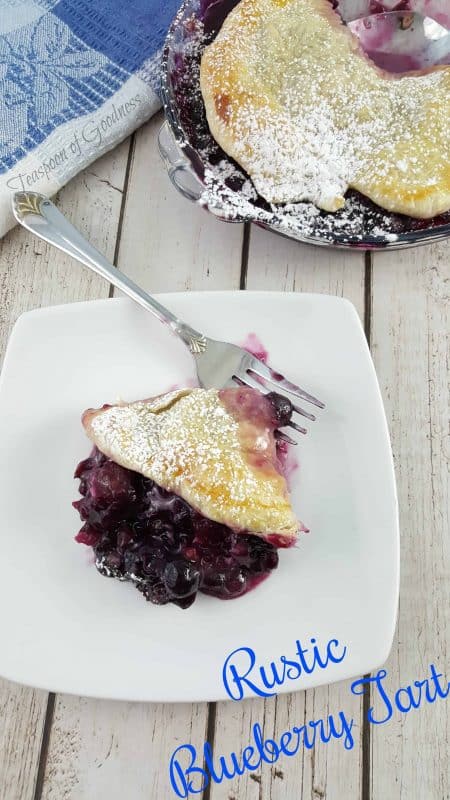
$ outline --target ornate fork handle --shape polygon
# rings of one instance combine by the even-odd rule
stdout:
[[[205,336],[179,319],[155,299],[148,294],[129,278],[108,262],[106,258],[84,238],[78,230],[64,217],[50,200],[41,194],[33,192],[17,192],[13,198],[13,211],[17,221],[37,236],[71,256],[107,280],[117,288],[154,314],[162,322],[168,325],[173,332],[186,344],[193,355],[206,351],[207,341]]]

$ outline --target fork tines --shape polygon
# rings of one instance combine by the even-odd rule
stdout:
[[[247,375],[255,374],[266,381],[273,384],[278,388],[286,391],[322,409],[323,409],[325,404],[295,384],[286,379],[284,376],[276,372],[267,365],[257,359],[253,359],[248,368]]]
[[[233,380],[241,385],[245,385],[264,393],[269,393],[269,390],[265,384],[266,381],[274,386],[277,393],[285,397],[287,393],[306,401],[321,409],[325,407],[324,403],[305,391],[300,387],[288,380],[282,375],[276,372],[270,367],[254,357],[249,364],[245,372],[238,375],[233,376]],[[317,417],[301,407],[297,405],[292,404],[292,411],[314,422]],[[306,434],[307,430],[303,427],[292,421],[287,424],[301,434]],[[281,432],[278,432],[278,437],[291,444],[296,443],[292,438]]]

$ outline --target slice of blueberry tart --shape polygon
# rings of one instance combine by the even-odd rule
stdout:
[[[82,418],[83,425],[94,446],[90,456],[79,464],[75,473],[82,498],[73,503],[84,523],[75,540],[93,547],[97,570],[103,575],[133,582],[146,599],[158,604],[172,602],[185,609],[192,604],[198,591],[224,599],[239,597],[260,583],[278,564],[277,548],[294,545],[302,527],[293,513],[283,472],[286,452],[284,442],[278,438],[277,429],[289,422],[292,411],[289,401],[274,393],[264,396],[254,389],[240,387],[221,390],[183,389],[141,401],[86,410]]]

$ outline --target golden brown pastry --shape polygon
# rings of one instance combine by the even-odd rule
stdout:
[[[309,200],[328,212],[342,208],[346,189],[353,187],[385,209],[421,218],[430,218],[450,209],[450,67],[439,67],[398,77],[382,71],[364,55],[357,39],[343,23],[328,0],[241,0],[225,21],[214,42],[206,48],[202,58],[200,83],[210,129],[220,146],[247,171],[260,195],[273,204]]]
[[[140,473],[168,491],[176,493],[205,517],[239,531],[247,531],[269,539],[274,536],[279,546],[287,546],[295,541],[300,527],[291,507],[286,482],[279,468],[269,401],[253,389],[242,388],[225,390],[183,389],[147,400],[86,411],[83,416],[83,424],[88,435],[101,452],[123,467]]]

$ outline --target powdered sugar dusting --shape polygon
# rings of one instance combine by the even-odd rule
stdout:
[[[351,194],[345,200],[344,208],[336,214],[325,214],[309,202],[285,204],[281,215],[279,206],[270,203],[269,209],[257,207],[252,201],[257,199],[257,193],[249,179],[243,184],[244,191],[237,192],[222,183],[221,166],[205,169],[205,188],[199,201],[200,205],[218,210],[221,216],[230,221],[253,221],[267,227],[275,228],[281,232],[296,237],[306,239],[318,236],[324,240],[335,241],[337,234],[341,233],[342,241],[363,240],[369,237],[384,238],[388,241],[396,241],[399,234],[392,231],[392,217]],[[233,176],[237,181],[242,172],[230,163],[231,169],[227,170],[228,176]]]

